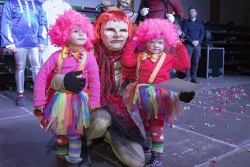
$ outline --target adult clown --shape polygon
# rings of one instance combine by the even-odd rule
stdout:
[[[2,38],[1,45],[2,47],[6,47],[8,51],[14,52],[15,62],[16,65],[15,78],[17,89],[18,94],[16,104],[19,106],[25,106],[24,85],[24,72],[26,64],[27,55],[28,55],[32,69],[32,78],[34,82],[41,65],[40,60],[40,56],[39,51],[44,50],[47,45],[48,40],[47,37],[47,20],[41,4],[38,0],[7,0],[4,5],[2,14],[1,27],[1,34]]]

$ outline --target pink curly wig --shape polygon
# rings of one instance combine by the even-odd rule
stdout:
[[[154,18],[150,18],[145,20],[140,24],[139,25],[135,32],[135,37],[137,37],[137,43],[139,48],[143,48],[145,43],[148,42],[152,41],[154,38],[158,38],[162,37],[164,40],[166,44],[165,48],[170,48],[175,44],[177,40],[179,40],[177,29],[177,26],[175,25],[167,19]]]
[[[132,40],[133,34],[133,28],[132,23],[130,19],[124,12],[120,11],[108,11],[99,15],[97,19],[96,18],[95,27],[95,42],[99,41],[101,38],[100,31],[102,24],[107,22],[108,21],[120,21],[124,22],[128,24],[128,40],[126,41],[130,41],[131,38]]]
[[[64,14],[58,16],[58,17],[55,24],[50,26],[50,29],[48,33],[50,37],[52,45],[53,44],[59,47],[64,47],[67,45],[67,41],[68,41],[71,34],[74,26],[76,26],[80,29],[87,34],[87,41],[84,46],[84,48],[88,50],[93,47],[92,43],[94,39],[94,27],[89,18],[73,9],[69,9],[71,10],[64,11]]]

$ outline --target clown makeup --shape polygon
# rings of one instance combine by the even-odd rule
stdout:
[[[123,48],[128,38],[128,27],[127,23],[120,21],[107,21],[107,22],[102,24],[100,32],[101,38],[105,47],[109,50],[114,52],[119,51]]]
[[[68,43],[68,47],[75,50],[81,50],[86,42],[87,42],[87,34],[81,30],[76,26],[74,26],[72,30],[72,32],[69,37]]]
[[[153,41],[146,42],[146,46],[147,50],[154,54],[156,54],[160,53],[164,50],[165,46],[165,42],[163,38],[155,38],[153,39],[151,40]]]

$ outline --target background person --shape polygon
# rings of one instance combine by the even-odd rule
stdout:
[[[201,42],[203,41],[204,37],[204,27],[202,22],[196,19],[197,13],[197,9],[193,7],[190,7],[188,10],[189,19],[185,20],[183,23],[182,30],[184,31],[186,40],[184,43],[188,52],[191,63],[191,67],[190,69],[186,71],[186,76],[187,80],[192,82],[194,83],[198,83],[197,76],[198,67],[199,59],[201,55]]]
[[[48,41],[47,34],[47,20],[41,4],[38,0],[7,0],[4,4],[1,19],[1,47],[6,47],[9,51],[14,53],[16,67],[15,76],[16,85],[18,94],[16,103],[18,106],[22,106],[26,105],[25,101],[24,90],[24,79],[27,54],[32,68],[32,78],[34,82],[41,66],[41,62],[40,51],[44,50],[47,45]]]

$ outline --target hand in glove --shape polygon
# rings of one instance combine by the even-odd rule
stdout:
[[[149,12],[149,8],[144,8],[142,9],[141,9],[140,13],[142,16],[146,16]]]
[[[195,92],[181,92],[179,95],[180,102],[181,101],[187,103],[188,103],[194,98],[195,94]]]
[[[64,85],[65,89],[74,93],[80,93],[85,86],[86,82],[86,79],[84,78],[77,78],[77,74],[78,75],[82,74],[82,71],[78,71],[74,72],[70,72],[66,74],[65,73],[64,81]]]
[[[166,16],[167,19],[173,23],[175,20],[174,16],[172,15],[174,14],[171,14],[167,13]]]
[[[186,77],[186,73],[179,71],[177,71],[176,78],[183,79]]]

